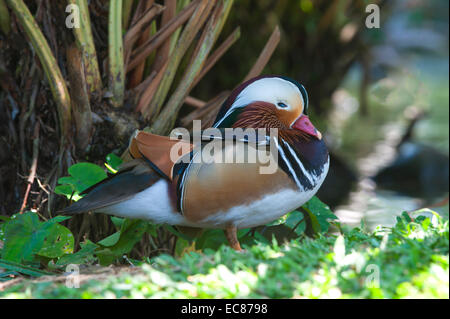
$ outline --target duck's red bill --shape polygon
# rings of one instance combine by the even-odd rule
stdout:
[[[317,130],[311,122],[308,116],[304,115],[302,115],[293,125],[292,127],[299,130],[304,132],[319,139],[323,138],[322,137],[321,133]]]

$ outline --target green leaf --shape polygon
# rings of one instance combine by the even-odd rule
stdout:
[[[125,219],[123,218],[112,216],[111,215],[111,220],[115,226],[119,229],[120,229],[123,224],[123,223]]]
[[[117,257],[109,248],[104,248],[106,249],[99,250],[96,252],[96,256],[98,257],[99,262],[101,266],[107,266],[113,263],[114,261]]]
[[[82,163],[78,163],[69,167],[68,171],[70,175],[74,178],[73,184],[75,187],[77,192],[81,192],[108,177],[102,168],[97,165],[90,163],[84,162]]]
[[[57,216],[45,222],[46,223],[60,223],[71,218],[71,216],[63,216],[59,215],[61,216]]]
[[[82,197],[79,194],[88,188],[92,186],[106,178],[107,178],[107,175],[102,168],[94,164],[85,162],[83,163],[78,163],[71,166],[68,171],[71,176],[67,176],[59,178],[58,181],[59,185],[55,187],[55,193],[57,194],[66,196],[69,199],[76,201]]]
[[[111,153],[106,156],[106,162],[110,167],[116,171],[117,171],[119,167],[123,162],[123,161],[120,157],[113,153]]]
[[[299,235],[303,234],[306,228],[306,222],[304,221],[304,217],[302,212],[296,210],[286,215],[287,216],[285,225],[290,228],[298,235]]]
[[[38,255],[50,258],[54,258],[62,256],[65,254],[70,254],[73,252],[74,244],[74,237],[69,229],[59,224],[54,224],[50,229],[47,236],[41,249],[38,253]]]
[[[183,239],[187,241],[191,241],[195,238],[192,238],[189,236],[180,232],[173,227],[173,226],[166,224],[163,227],[170,232],[178,237]]]
[[[255,241],[260,242],[266,244],[270,244],[270,241],[259,232],[257,230],[254,234]]]
[[[3,282],[14,279],[15,276],[19,275],[19,273],[15,271],[6,271],[4,272],[0,272],[0,282]]]
[[[314,234],[320,233],[322,229],[319,221],[315,214],[314,214],[308,209],[303,207],[304,209],[307,213],[309,217],[311,222],[311,226]]]
[[[284,224],[286,223],[287,216],[290,214],[285,214],[287,215],[284,215],[277,219],[265,225],[268,226],[274,226]]]
[[[54,192],[57,194],[66,196],[69,199],[71,199],[75,192],[75,186],[66,184],[67,185],[59,185],[55,187]]]
[[[31,261],[36,253],[42,248],[47,232],[49,225],[43,226],[35,213],[27,212],[26,213],[17,215],[9,222],[5,226],[5,240],[2,252],[2,258],[6,260],[17,262],[19,263],[23,261]]]
[[[338,219],[336,215],[332,212],[328,205],[319,200],[315,195],[306,203],[301,207],[308,211],[308,214],[312,215],[316,218],[310,218],[314,223],[314,219],[320,225],[319,232],[327,232],[330,225],[329,220],[334,220]]]
[[[76,183],[76,179],[74,177],[70,176],[63,176],[65,177],[61,177],[58,179],[58,183],[61,184],[69,184],[74,185]]]
[[[119,241],[120,235],[121,234],[120,231],[117,232],[109,236],[98,242],[101,246],[104,246],[109,247],[114,245]]]
[[[179,236],[176,240],[175,251],[175,256],[180,257],[182,256],[185,249],[190,246],[192,242],[184,239],[180,237]]]
[[[27,213],[14,215],[9,222],[5,223],[4,232],[4,247],[2,251],[2,258],[6,260],[17,262],[30,262],[34,259],[34,255],[38,253],[44,246],[44,242],[49,236],[53,236],[53,239],[57,239],[52,229],[58,221],[59,222],[63,221],[71,217],[65,216],[58,216],[45,222],[41,222],[36,214],[32,212],[25,212]],[[50,240],[48,242],[48,246],[55,245],[55,242]],[[65,242],[63,246],[67,245]]]
[[[0,215],[0,221],[4,221],[5,222],[10,220],[10,217],[6,216],[4,216]]]
[[[140,220],[132,220],[126,219],[121,227],[119,240],[113,245],[101,250],[96,252],[97,257],[98,257],[101,265],[107,265],[112,263],[116,259],[124,254],[129,253],[137,242],[140,241],[144,233],[146,232],[148,223]]]
[[[251,246],[255,244],[257,240],[255,237],[255,236],[258,232],[253,232],[254,231],[250,228],[246,228],[244,229],[239,229],[237,232],[237,236],[241,246],[246,245]],[[228,244],[228,240],[226,240],[222,243],[226,245]],[[255,234],[254,236],[253,233]]]
[[[4,231],[6,223],[2,223],[4,224],[0,224],[0,241],[4,241],[5,239],[4,234],[5,236],[5,229]]]
[[[11,261],[2,259],[0,259],[0,268],[3,268],[12,271],[18,272],[27,275],[35,277],[38,277],[46,275],[55,275],[52,273],[48,272],[35,268]]]
[[[145,231],[153,237],[157,237],[157,228],[160,226],[150,223],[148,223],[147,230]]]
[[[93,255],[95,251],[99,246],[91,241],[87,240],[87,242],[85,243],[80,243],[81,248],[78,252],[71,254],[67,254],[60,257],[56,263],[57,266],[62,266],[70,264],[85,264],[94,259]]]
[[[208,248],[216,250],[222,245],[226,243],[227,241],[224,233],[223,230],[219,229],[209,229],[204,231],[200,237],[196,240],[196,249],[200,249],[203,250]]]

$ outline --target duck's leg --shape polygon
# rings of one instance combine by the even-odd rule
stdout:
[[[230,225],[226,227],[225,232],[226,237],[230,245],[234,250],[239,251],[243,251],[238,240],[237,235],[237,227],[233,225]]]

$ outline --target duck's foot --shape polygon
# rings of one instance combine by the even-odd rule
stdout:
[[[228,225],[225,230],[225,234],[230,246],[235,250],[239,252],[243,252],[243,250],[241,247],[237,237],[237,227],[233,225]]]

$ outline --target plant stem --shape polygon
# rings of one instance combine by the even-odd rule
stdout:
[[[134,0],[125,0],[123,1],[122,18],[122,25],[124,29],[125,30],[129,29],[128,28],[132,10]]]
[[[177,115],[196,78],[205,62],[208,55],[211,50],[214,43],[221,31],[230,11],[233,1],[234,0],[225,0],[218,3],[205,28],[195,51],[192,59],[179,85],[168,101],[166,106],[160,114],[152,127],[152,130],[161,134],[166,134],[172,127],[175,122]]]
[[[151,52],[156,49],[165,42],[165,40],[187,20],[198,6],[199,0],[195,0],[183,9],[177,16],[172,19],[153,36],[144,44],[136,49],[132,54],[129,62],[127,66],[127,72],[128,72],[135,68],[141,62],[146,59]]]
[[[167,39],[157,50],[153,66],[152,65],[152,70],[159,71],[168,59],[170,51],[170,45],[172,36]],[[176,14],[176,8],[177,0],[164,0],[164,4],[166,8],[162,16],[161,23],[161,27],[165,26],[168,22],[174,18]]]
[[[123,105],[124,93],[124,84],[125,80],[123,51],[122,28],[122,0],[110,0],[109,15],[108,30],[109,70],[109,89],[112,94],[111,103],[114,107],[119,107]]]
[[[240,29],[238,26],[229,37],[210,55],[204,64],[204,66],[201,71],[197,76],[193,84],[192,85],[191,89],[196,86],[196,85],[206,74],[215,64],[226,52],[240,37]]]
[[[185,53],[191,44],[199,30],[203,25],[207,18],[215,3],[214,1],[203,0],[198,5],[184,29],[178,42],[168,62],[168,65],[165,71],[160,84],[150,104],[147,108],[142,110],[146,118],[148,119],[158,114],[160,110],[174,79],[176,71]],[[162,128],[160,124],[156,125]]]
[[[5,3],[4,0],[0,0],[0,30],[6,35],[8,35],[11,29],[10,22],[10,17],[9,12]]]
[[[34,18],[25,4],[22,0],[6,0],[9,7],[15,14],[20,24],[29,38],[34,49],[37,54],[42,65],[47,79],[49,83],[52,94],[57,106],[59,121],[61,132],[61,144],[68,138],[71,118],[71,102],[65,81],[62,75],[55,58],[46,40]]]
[[[96,94],[98,99],[101,96],[102,84],[94,41],[92,33],[88,5],[87,0],[69,0],[69,3],[77,5],[79,9],[80,17],[80,28],[73,28],[74,33],[77,45],[82,54],[82,58],[84,66],[87,88],[88,92]]]
[[[83,67],[82,56],[81,50],[74,45],[73,45],[66,49],[66,54],[68,74],[68,79],[70,83],[70,88],[72,96],[73,118],[75,122],[76,132],[77,132],[74,139],[78,150],[85,151],[91,140],[92,126],[92,116],[86,82],[85,71]]]
[[[39,150],[39,137],[40,123],[36,122],[34,129],[33,144],[33,152],[32,163],[27,181],[27,186],[22,205],[19,213],[22,214],[24,211],[26,207],[27,201],[31,187],[34,182],[34,178],[35,180],[37,166]]]
[[[257,60],[245,78],[244,82],[250,79],[259,75],[263,70],[277,46],[280,40],[281,34],[278,25],[277,25],[272,33],[270,37]]]

